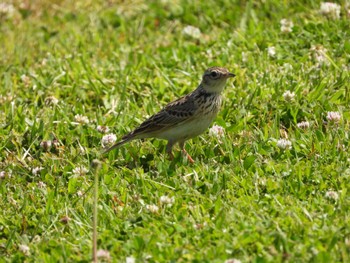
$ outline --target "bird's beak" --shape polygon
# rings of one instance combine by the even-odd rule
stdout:
[[[228,78],[232,77],[232,78],[236,76],[236,75],[230,72],[227,74],[227,75]]]

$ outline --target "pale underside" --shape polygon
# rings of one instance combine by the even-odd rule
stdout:
[[[205,116],[202,116],[198,118],[195,117],[177,124],[168,128],[165,128],[161,130],[150,133],[145,134],[141,134],[135,138],[150,138],[154,137],[155,138],[164,139],[169,141],[176,142],[184,141],[197,136],[203,133],[210,125],[216,117],[216,113],[214,114],[209,114]]]

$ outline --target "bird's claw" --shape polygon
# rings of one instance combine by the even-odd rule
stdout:
[[[182,150],[183,152],[186,156],[189,162],[192,164],[195,162],[192,158],[187,152],[185,149]]]

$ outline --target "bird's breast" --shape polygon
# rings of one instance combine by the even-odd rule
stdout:
[[[209,127],[216,117],[221,105],[221,96],[209,96],[206,98],[198,101],[198,107],[196,112],[193,117],[188,120],[183,122],[168,130],[162,131],[155,136],[156,137],[168,140],[177,141],[186,140],[197,136],[203,133]]]
[[[198,114],[201,114],[208,117],[214,115],[213,117],[215,118],[221,106],[221,103],[222,99],[220,95],[213,95],[202,99],[201,103],[198,103]]]

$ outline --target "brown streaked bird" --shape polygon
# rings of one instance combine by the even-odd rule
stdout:
[[[105,151],[106,153],[132,140],[148,138],[157,138],[167,140],[166,152],[168,153],[171,159],[173,159],[172,148],[174,144],[179,143],[181,149],[191,163],[195,162],[184,148],[185,141],[201,134],[209,127],[217,115],[221,105],[222,98],[221,94],[228,78],[235,77],[235,74],[229,72],[226,68],[218,67],[211,67],[205,71],[200,84],[197,89],[187,95],[176,100],[166,105],[163,109],[146,120],[136,129],[122,137],[120,141]]]

